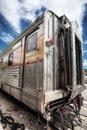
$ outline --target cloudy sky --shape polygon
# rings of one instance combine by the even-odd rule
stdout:
[[[1,51],[13,40],[28,26],[39,16],[46,10],[49,9],[53,11],[59,16],[63,15],[64,13],[71,21],[75,20],[73,21],[77,20],[82,35],[83,41],[83,62],[84,68],[87,68],[87,0],[51,0],[0,0],[0,51]]]

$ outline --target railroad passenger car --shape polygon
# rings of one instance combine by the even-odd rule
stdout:
[[[78,106],[80,106],[80,100],[82,99],[81,94],[81,93],[85,88],[83,80],[82,54],[82,41],[81,36],[79,32],[78,26],[75,22],[71,23],[65,15],[59,17],[54,13],[51,11],[47,11],[41,16],[24,31],[11,43],[7,46],[7,48],[0,53],[0,83],[1,89],[8,93],[31,108],[36,111],[48,117],[46,113],[50,113],[53,111],[57,108],[66,104],[69,103],[69,104],[75,101]],[[79,98],[79,103],[78,101]],[[52,114],[47,114],[50,115]]]

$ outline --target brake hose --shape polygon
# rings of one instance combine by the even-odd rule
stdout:
[[[25,130],[25,128],[24,124],[16,123],[14,119],[13,118],[13,117],[7,115],[7,113],[5,114],[4,112],[4,115],[0,109],[0,121],[3,127],[4,130],[7,126],[8,125],[11,129],[12,130],[17,130],[19,128],[21,130]]]

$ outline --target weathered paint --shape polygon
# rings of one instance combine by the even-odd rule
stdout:
[[[0,54],[0,61],[3,57],[4,59],[4,63],[0,65],[0,84],[2,89],[13,96],[33,109],[40,112],[44,113],[45,111],[45,106],[50,102],[61,99],[65,98],[68,94],[70,92],[72,93],[71,97],[72,99],[76,97],[78,95],[84,90],[84,86],[83,81],[79,86],[76,82],[77,79],[76,74],[76,61],[75,40],[75,36],[76,34],[81,43],[81,38],[78,32],[78,28],[70,23],[67,17],[63,16],[59,18],[59,17],[52,12],[50,11],[46,11],[42,17],[41,17],[28,28],[1,53]],[[72,74],[72,83],[68,86],[67,79],[67,71],[66,62],[68,62],[67,58],[65,57],[66,55],[65,47],[66,47],[64,39],[64,33],[63,31],[67,29],[65,24],[64,22],[64,18],[69,25],[71,29],[70,35],[71,39],[70,45],[71,43],[71,49],[68,48],[67,51],[72,51],[71,54],[72,66],[69,74]],[[27,53],[26,48],[26,38],[30,36],[37,32],[38,36],[37,37],[37,48]],[[13,61],[12,65],[8,66],[8,58],[10,53],[14,53]],[[46,42],[50,42],[51,40],[50,46],[47,46]]]

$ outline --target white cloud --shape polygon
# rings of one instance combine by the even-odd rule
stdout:
[[[87,44],[87,40],[83,43],[86,44]]]
[[[83,51],[84,54],[87,53],[87,51],[86,47],[84,46]],[[86,45],[87,45],[87,39],[84,43],[84,45]]]
[[[83,64],[84,68],[85,67],[87,66],[87,60],[84,59]]]
[[[24,0],[23,3],[22,3],[17,0],[0,0],[0,11],[10,24],[14,27],[17,32],[21,32],[20,21],[21,18],[28,19],[34,21],[35,17],[34,16],[34,11],[36,8],[40,8],[41,7],[40,2],[40,0],[33,0],[33,2],[29,0]]]
[[[0,11],[10,24],[19,32],[20,30],[20,25],[19,27],[20,23],[20,18],[18,14],[19,4],[18,6],[18,1],[16,0],[12,1],[14,0],[0,0]]]
[[[82,29],[81,25],[84,9],[83,4],[86,3],[87,3],[87,0],[71,0],[73,1],[67,0],[54,0],[56,1],[51,0],[47,1],[48,0],[23,0],[23,2],[22,3],[17,0],[0,0],[0,6],[1,4],[0,10],[1,12],[5,17],[13,26],[16,30],[16,31],[20,32],[21,31],[20,24],[20,19],[23,18],[25,19],[34,21],[35,20],[35,16],[34,12],[36,8],[37,9],[41,8],[41,6],[45,6],[46,8],[51,10],[55,12],[58,16],[65,14],[70,20],[77,20],[79,24],[81,31]]]
[[[87,0],[71,0],[73,1],[69,0],[65,0],[61,1],[63,0],[59,0],[53,1],[54,0],[49,0],[49,2],[46,1],[48,0],[43,0],[43,5],[44,5],[55,12],[57,12],[55,13],[59,15],[59,16],[64,14],[72,21],[78,20],[76,21],[78,22],[81,32],[82,30],[82,20],[84,9],[84,5],[83,7],[84,3],[87,3]]]
[[[3,32],[1,37],[0,35],[0,39],[7,43],[11,42],[14,38],[14,37],[9,34],[8,34],[4,32],[4,34]]]
[[[87,53],[87,50],[83,50],[83,53]]]

